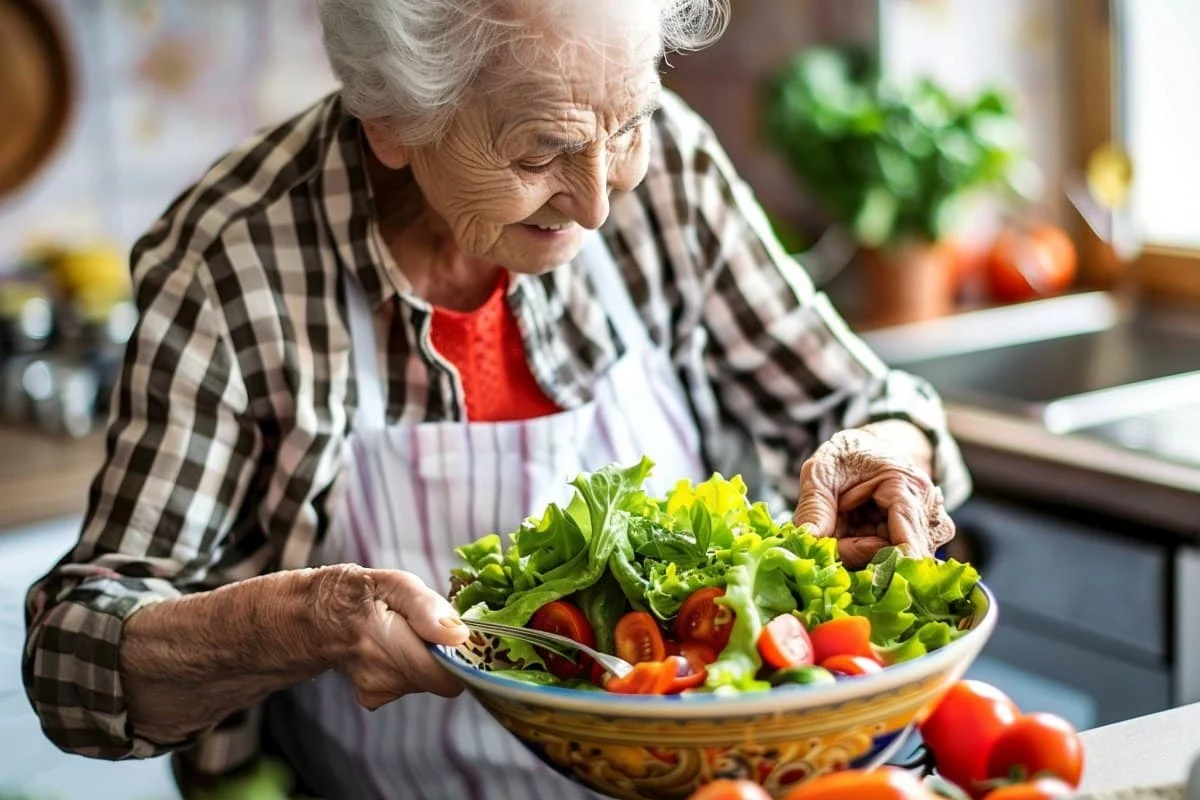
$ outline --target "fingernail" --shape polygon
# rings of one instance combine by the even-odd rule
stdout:
[[[452,629],[460,627],[463,625],[462,620],[457,616],[448,616],[440,619],[438,624],[448,629]]]

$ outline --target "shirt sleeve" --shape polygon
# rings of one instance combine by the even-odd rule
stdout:
[[[22,661],[25,690],[48,738],[65,751],[106,759],[154,756],[190,743],[153,743],[132,735],[120,673],[119,648],[123,623],[140,608],[200,588],[244,496],[260,446],[257,428],[246,419],[247,397],[219,313],[210,302],[196,268],[185,263],[164,263],[138,269],[136,279],[140,321],[130,341],[113,402],[104,463],[93,483],[80,539],[58,564],[28,591],[26,606],[27,637]]]
[[[836,431],[890,418],[909,421],[928,435],[934,451],[933,476],[951,510],[969,497],[972,482],[950,431],[941,399],[931,385],[919,377],[887,367],[849,328],[824,294],[817,291],[807,273],[782,248],[748,186],[740,178],[709,127],[693,112],[677,101],[669,106],[669,129],[676,151],[670,160],[681,173],[681,185],[687,193],[697,277],[697,321],[706,335],[706,369],[713,383],[722,418],[743,428],[752,440],[767,480],[789,504],[798,501],[800,468],[816,447]]]

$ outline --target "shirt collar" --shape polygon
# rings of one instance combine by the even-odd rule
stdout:
[[[363,149],[365,145],[360,121],[345,110],[339,95],[334,95],[329,105],[323,134],[327,142],[317,188],[331,240],[343,269],[351,269],[361,284],[372,311],[396,294],[408,291],[407,282],[395,265],[379,233],[370,184],[367,175]]]

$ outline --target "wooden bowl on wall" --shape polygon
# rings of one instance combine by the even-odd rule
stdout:
[[[54,11],[40,0],[0,0],[0,97],[4,98],[4,109],[0,116],[0,199],[11,195],[31,181],[53,158],[69,127],[75,100],[75,78],[67,39]]]

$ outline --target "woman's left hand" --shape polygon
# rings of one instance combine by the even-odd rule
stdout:
[[[868,563],[878,550],[889,545],[898,545],[911,557],[928,557],[954,536],[954,525],[945,508],[941,491],[905,448],[869,428],[843,430],[819,447],[802,467],[800,500],[795,515],[795,523],[811,525],[819,536],[837,536],[840,557],[850,568],[860,568]]]

